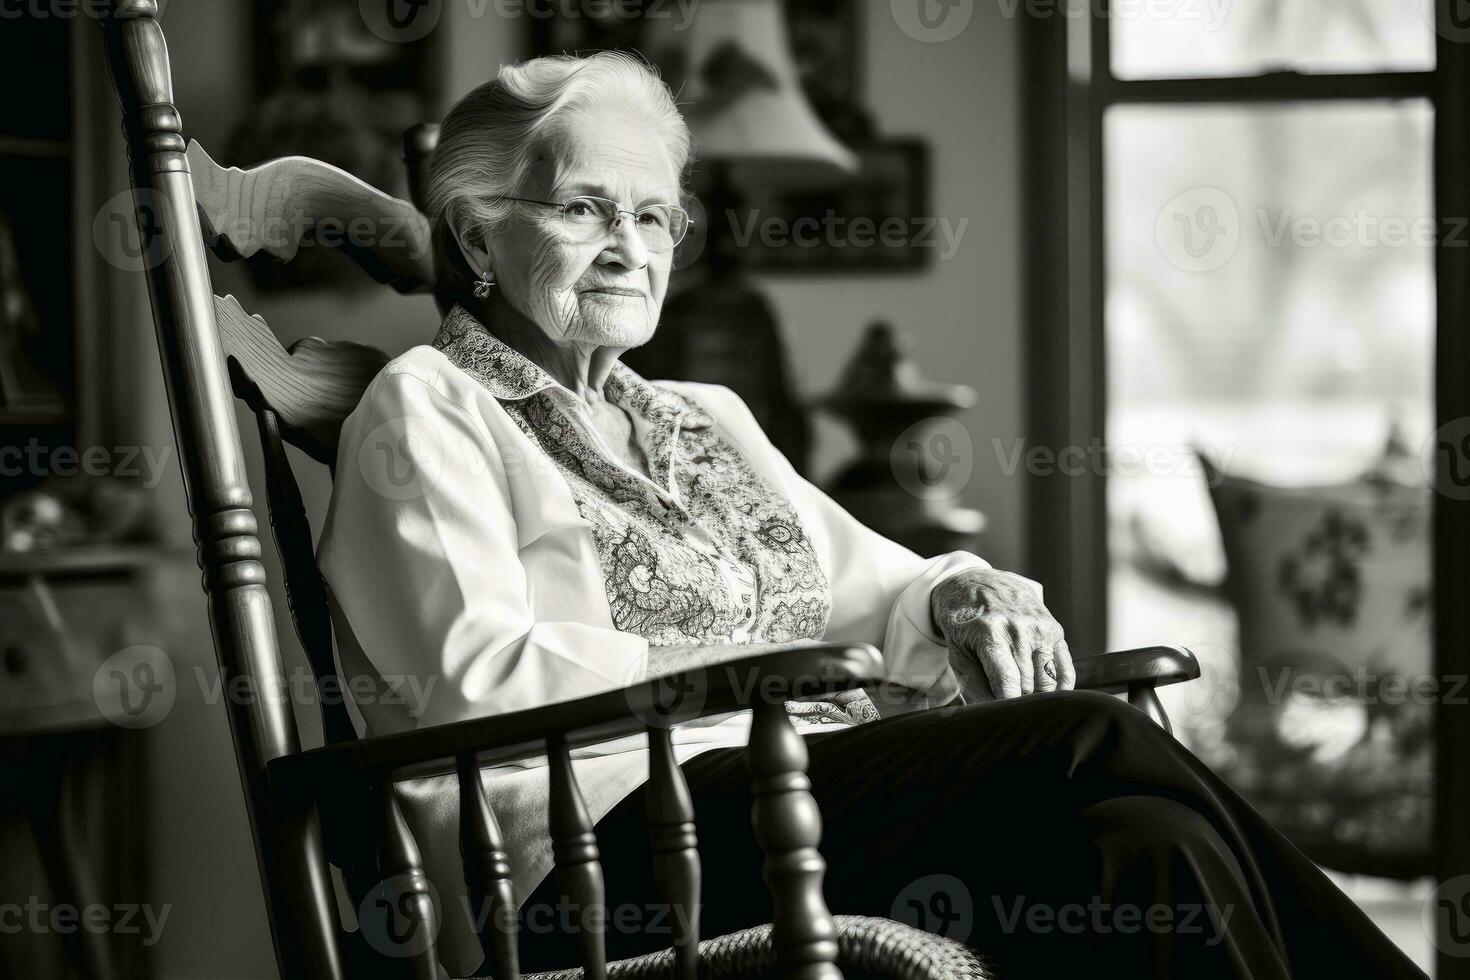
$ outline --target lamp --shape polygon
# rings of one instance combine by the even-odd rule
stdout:
[[[771,303],[743,276],[738,244],[731,228],[740,207],[737,186],[754,184],[767,188],[803,188],[832,181],[857,171],[859,159],[830,133],[805,98],[789,45],[781,0],[702,0],[688,25],[665,33],[659,45],[673,76],[685,79],[677,95],[695,140],[695,153],[702,167],[704,214],[694,215],[707,237],[691,235],[695,251],[704,242],[702,277],[667,301],[657,339],[627,360],[647,376],[723,383],[741,395],[775,443],[800,471],[804,466],[809,441],[807,420],[790,383],[785,350]]]
[[[686,88],[679,94],[702,161],[727,166],[735,182],[775,180],[781,187],[805,184],[856,172],[858,158],[834,137],[816,115],[802,91],[788,41],[781,0],[703,0],[684,33],[681,56],[686,68]]]

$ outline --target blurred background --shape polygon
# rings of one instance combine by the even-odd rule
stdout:
[[[1470,499],[1470,424],[1436,408],[1436,384],[1466,380],[1443,346],[1445,312],[1459,310],[1470,226],[1451,215],[1464,174],[1463,52],[1470,31],[1434,0],[1152,0],[626,0],[198,0],[162,10],[183,130],[224,167],[301,153],[336,165],[394,196],[409,197],[400,139],[507,63],[542,53],[624,47],[655,62],[678,94],[702,149],[690,185],[695,221],[656,342],[628,359],[646,375],[720,381],[742,393],[794,464],[872,526],[926,554],[962,546],[1041,582],[1078,655],[1162,643],[1191,647],[1205,678],[1164,692],[1177,735],[1327,869],[1426,969],[1470,954],[1470,936],[1433,927],[1441,899],[1459,904],[1442,847],[1463,785],[1435,777],[1464,679],[1464,653],[1433,647],[1435,508]],[[273,954],[203,601],[143,277],[123,147],[96,26],[82,5],[36,1],[0,31],[0,87],[17,95],[0,115],[0,759],[5,766],[0,897],[46,895],[60,880],[148,907],[162,922],[109,930],[102,944],[126,977],[273,977]],[[305,242],[297,261],[211,263],[216,290],[263,317],[285,343],[310,335],[370,343],[393,355],[432,339],[439,319],[431,297],[387,291],[319,242]],[[142,719],[99,711],[92,684],[109,661],[162,650],[168,706]],[[64,975],[85,938],[35,930],[7,939],[0,963],[18,976]],[[273,549],[266,550],[280,638],[289,662],[303,668]],[[322,467],[296,467],[318,527],[331,487]],[[253,480],[261,476],[251,414],[239,408]],[[297,716],[310,744],[318,720],[304,707]]]

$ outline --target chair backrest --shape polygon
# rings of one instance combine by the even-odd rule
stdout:
[[[605,895],[593,822],[577,786],[570,754],[573,746],[644,731],[650,745],[646,818],[654,873],[664,903],[677,911],[672,963],[680,980],[696,980],[703,970],[699,946],[700,875],[692,801],[673,747],[668,692],[689,690],[684,673],[561,705],[302,752],[279,649],[233,399],[240,396],[253,408],[262,440],[271,519],[286,571],[287,599],[320,685],[334,676],[330,619],[301,498],[285,452],[288,443],[330,467],[343,421],[387,357],[370,347],[309,338],[284,349],[263,321],[212,291],[205,244],[227,259],[262,252],[289,259],[306,235],[341,249],[375,278],[404,291],[430,288],[429,226],[417,209],[318,161],[288,157],[245,171],[217,167],[198,146],[186,143],[173,95],[157,0],[112,0],[98,15],[122,111],[154,318],[224,682],[244,681],[256,697],[230,700],[228,708],[283,978],[340,980],[351,965],[363,976],[397,975],[436,980],[445,973],[435,945],[437,911],[397,783],[421,773],[418,763],[444,764],[458,803],[459,845],[470,905],[487,913],[477,935],[483,957],[501,978],[518,978],[516,917],[509,856],[480,777],[488,742],[504,753],[498,763],[541,750],[548,762],[547,821],[561,889],[585,977],[606,980]],[[752,822],[773,904],[769,948],[792,976],[837,980],[837,927],[823,900],[819,815],[805,775],[806,749],[782,705],[812,678],[831,678],[834,691],[874,683],[882,663],[872,647],[835,644],[781,651],[738,650],[723,681],[714,661],[700,675],[700,712],[754,709],[748,755],[752,779]],[[348,889],[372,901],[359,907],[358,929],[348,932],[332,886],[323,826]],[[404,141],[412,188],[419,183],[436,135],[433,127],[416,127]],[[342,699],[321,697],[325,735],[334,743],[354,738]],[[395,946],[390,952],[370,950],[363,916],[376,917]]]
[[[254,409],[262,441],[271,520],[285,570],[288,603],[319,686],[335,677],[330,620],[302,500],[284,448],[288,443],[331,467],[341,425],[388,356],[366,345],[306,338],[285,349],[261,317],[249,315],[233,297],[214,296],[205,246],[227,260],[264,252],[288,261],[306,236],[340,249],[374,278],[404,292],[432,288],[428,222],[412,204],[389,197],[336,167],[303,157],[284,158],[250,170],[218,167],[196,143],[186,143],[173,97],[170,65],[155,0],[113,0],[99,18],[122,115],[149,291],[217,652],[226,684],[242,679],[258,697],[230,700],[230,719],[267,896],[278,961],[300,976],[342,976],[335,907],[317,813],[284,811],[267,774],[271,761],[301,752],[276,631],[234,402],[240,396]],[[407,133],[404,152],[415,194],[438,130],[422,125]],[[341,698],[322,698],[324,731],[330,743],[355,737]]]

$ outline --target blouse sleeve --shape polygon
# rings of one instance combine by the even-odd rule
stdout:
[[[483,420],[415,374],[390,372],[377,378],[343,428],[331,505],[317,558],[334,601],[366,657],[381,676],[434,681],[426,708],[414,721],[419,727],[521,709],[626,686],[646,673],[647,641],[638,635],[579,622],[535,620],[531,613],[526,572],[520,559],[503,457]]]
[[[927,559],[861,524],[814,484],[801,477],[769,440],[739,396],[722,385],[679,385],[715,418],[725,433],[736,441],[749,460],[793,503],[828,575],[832,596],[832,611],[825,637],[832,641],[865,641],[881,648],[890,679],[924,694],[911,707],[922,708],[945,704],[959,694],[959,683],[949,664],[947,644],[932,618],[929,595],[942,580],[966,570],[991,566],[977,555],[958,551]]]

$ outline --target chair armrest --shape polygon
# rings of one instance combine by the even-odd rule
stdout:
[[[397,778],[453,771],[456,756],[472,753],[483,766],[544,754],[547,740],[555,737],[574,747],[601,742],[703,717],[743,710],[764,696],[792,700],[879,683],[885,674],[881,654],[869,644],[838,644],[804,641],[790,644],[739,644],[698,647],[689,653],[694,662],[684,669],[626,687],[574,700],[411,731],[331,745],[271,760],[271,778],[302,787],[334,785],[334,778],[348,771],[391,773]]]
[[[1109,692],[1121,692],[1135,686],[1157,687],[1197,679],[1200,675],[1199,665],[1193,653],[1184,647],[1170,646],[1153,646],[1085,657],[1075,660],[1076,689]]]

